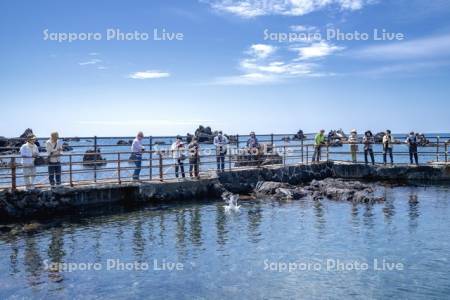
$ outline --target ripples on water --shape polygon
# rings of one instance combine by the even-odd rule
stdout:
[[[450,188],[443,186],[382,188],[387,200],[384,204],[370,205],[355,205],[324,200],[319,202],[308,200],[292,202],[260,201],[242,201],[239,213],[226,214],[223,201],[212,201],[199,204],[178,204],[111,213],[105,216],[88,216],[75,220],[64,220],[62,224],[37,233],[13,237],[0,236],[0,298],[81,298],[85,299],[110,298],[218,299],[267,298],[291,299],[334,298],[352,297],[361,299],[394,297],[399,298],[446,299],[450,293],[449,272],[450,246]],[[326,259],[366,262],[371,266],[374,258],[403,263],[405,271],[375,271],[371,268],[367,271],[305,271],[283,272],[265,270],[265,262],[300,262],[323,263]],[[45,269],[45,262],[71,262],[100,263],[103,268],[98,271],[54,272]],[[107,259],[118,259],[123,262],[149,262],[150,271],[106,271]],[[183,271],[153,271],[154,259],[160,262],[180,262],[185,267]]]

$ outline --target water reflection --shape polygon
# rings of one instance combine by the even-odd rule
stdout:
[[[317,246],[318,251],[329,255],[346,253],[348,245],[352,246],[355,256],[392,254],[400,251],[397,255],[406,257],[414,241],[430,242],[434,233],[439,234],[436,228],[449,225],[447,215],[449,205],[440,203],[450,199],[448,190],[444,195],[437,193],[433,194],[421,188],[395,188],[385,188],[383,192],[386,200],[383,204],[358,204],[325,200],[319,201],[308,200],[296,202],[249,202],[242,206],[240,214],[226,215],[223,202],[204,205],[178,205],[162,208],[149,208],[102,217],[89,217],[76,221],[68,221],[34,234],[25,234],[15,237],[0,236],[0,261],[4,266],[4,276],[9,285],[31,290],[41,290],[40,284],[47,284],[44,289],[54,296],[63,289],[65,293],[76,285],[91,284],[95,287],[96,281],[101,281],[104,287],[109,283],[95,272],[87,275],[53,270],[44,270],[44,260],[54,264],[83,261],[104,263],[106,259],[113,258],[142,262],[155,258],[174,258],[184,262],[195,261],[197,268],[183,280],[199,277],[195,284],[208,290],[205,272],[214,272],[215,279],[226,281],[224,273],[241,269],[247,275],[246,265],[241,266],[242,261],[250,262],[256,258],[259,263],[274,253],[282,255],[289,249],[290,253],[305,253],[305,249],[313,249]],[[150,290],[158,285],[163,286],[168,279],[167,275],[136,276],[125,273],[115,274],[107,273],[108,280],[116,280],[121,287],[133,285],[137,281],[139,285]],[[270,285],[265,280],[283,280],[283,275],[267,276],[254,272],[255,265],[248,265],[258,286]],[[226,264],[235,269],[227,270],[214,259],[227,256]],[[446,248],[439,240],[430,249]],[[293,243],[299,232],[301,232],[301,243]],[[177,275],[170,275],[170,280],[177,281]],[[248,252],[248,244],[256,245]],[[324,280],[319,276],[311,276],[317,280]],[[94,280],[80,280],[85,276]],[[0,292],[0,300],[6,295]],[[244,276],[238,280],[249,279]],[[434,254],[428,250],[427,255]]]
[[[315,200],[313,206],[314,210],[314,214],[316,218],[315,227],[318,231],[318,235],[317,235],[319,239],[323,238],[324,235],[326,231],[326,223],[324,209],[322,202],[318,200]]]
[[[262,221],[262,209],[260,205],[256,203],[256,206],[249,209],[247,214],[248,218],[248,232],[249,240],[254,243],[257,243],[261,238],[260,225]]]

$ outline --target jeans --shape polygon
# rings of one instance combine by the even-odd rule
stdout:
[[[194,177],[199,177],[199,156],[197,155],[198,156],[193,156],[189,158],[189,165],[190,163],[189,169],[190,177],[196,176]]]
[[[137,155],[134,157],[134,161],[136,168],[134,170],[133,176],[133,180],[139,180],[140,172],[141,172],[142,162],[142,157],[141,155]]]
[[[368,155],[370,155],[371,161],[373,166],[375,164],[374,159],[374,154],[373,149],[365,149],[364,152],[365,164],[368,164]]]
[[[317,144],[314,149],[314,153],[312,159],[313,163],[315,161],[319,162],[321,158],[321,146],[317,146]]]
[[[412,164],[414,163],[413,161],[413,157],[416,165],[420,164],[418,162],[418,156],[417,147],[411,147],[410,145],[409,150],[410,163]]]
[[[225,167],[225,159],[226,151],[220,150],[218,149],[216,152],[217,170],[220,171],[224,171]]]
[[[391,164],[393,164],[393,151],[392,147],[385,147],[383,153],[383,161],[385,165],[387,162],[387,154],[389,153]]]
[[[182,160],[181,159],[177,159],[175,165],[175,175],[177,179],[179,176],[179,169],[181,170],[181,174],[183,178],[185,178],[184,165]]]
[[[51,186],[53,186],[55,185],[55,181],[56,179],[56,184],[59,185],[61,184],[61,166],[60,162],[49,162],[48,167],[49,181]]]

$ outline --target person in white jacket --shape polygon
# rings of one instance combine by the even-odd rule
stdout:
[[[49,181],[51,186],[57,185],[61,185],[61,161],[60,157],[63,151],[63,147],[60,141],[58,132],[52,132],[50,139],[46,143],[46,151],[48,155],[48,167]]]
[[[39,151],[37,146],[35,145],[36,139],[35,135],[29,135],[25,144],[21,146],[20,150],[20,154],[22,158],[23,174],[26,187],[29,190],[34,189],[34,182],[36,175],[36,168],[34,162],[35,158],[39,156]]]
[[[390,159],[391,165],[393,165],[393,145],[395,142],[395,140],[392,135],[390,130],[386,130],[386,132],[384,136],[383,137],[382,144],[383,142],[383,161],[385,166],[387,162],[387,155],[389,155]]]
[[[179,176],[179,170],[181,170],[182,179],[183,178],[185,178],[184,164],[183,162],[186,157],[184,153],[185,149],[182,140],[181,136],[177,136],[175,141],[171,146],[172,156],[174,160],[175,170],[175,175],[177,179]]]

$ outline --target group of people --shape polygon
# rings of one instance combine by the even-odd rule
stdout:
[[[194,136],[190,142],[185,145],[181,136],[177,136],[170,148],[174,162],[175,176],[185,178],[184,162],[188,157],[189,163],[189,173],[190,177],[199,178],[200,150],[198,139]],[[45,145],[45,149],[47,154],[48,174],[49,183],[53,187],[61,184],[61,155],[63,151],[63,145],[60,141],[58,132],[52,132],[50,138]],[[21,146],[20,153],[22,160],[24,181],[28,190],[34,188],[34,183],[36,175],[36,160],[39,156],[39,150],[36,144],[37,138],[33,135],[28,136],[25,144]],[[130,161],[134,162],[135,168],[132,177],[135,181],[139,180],[140,174],[142,167],[142,156],[145,149],[143,145],[143,140],[144,136],[143,132],[138,132],[137,137],[132,141]],[[217,171],[222,172],[225,170],[225,161],[229,140],[220,130],[213,140],[216,152]],[[369,130],[364,133],[362,140],[364,151],[364,155],[365,163],[368,164],[370,159],[372,164],[375,164],[373,146],[375,142],[374,134]],[[387,129],[382,139],[383,151],[383,163],[387,164],[387,157],[389,156],[391,165],[394,163],[393,154],[393,145],[397,143],[390,131]],[[420,135],[411,132],[405,141],[409,148],[410,163],[419,165],[417,149],[420,141]],[[313,163],[320,161],[321,157],[322,148],[327,145],[327,138],[325,135],[325,130],[321,130],[314,138],[314,153],[312,159]],[[356,130],[352,130],[347,142],[350,146],[351,157],[353,162],[357,162],[358,145],[361,143]],[[260,144],[254,132],[251,132],[246,145],[250,159],[257,156],[259,152]]]
[[[394,161],[393,154],[393,145],[397,143],[390,130],[386,130],[382,138],[383,154],[383,162],[386,166],[388,155],[390,160],[390,164],[393,165]],[[364,151],[365,164],[369,163],[368,159],[370,156],[370,159],[373,166],[375,162],[373,147],[375,140],[374,136],[370,130],[369,130],[364,133],[362,140]],[[411,131],[405,141],[408,146],[409,152],[410,163],[418,165],[419,164],[418,155],[419,135]],[[326,146],[325,131],[323,129],[315,136],[314,143],[314,152],[312,160],[314,162],[320,161],[321,157],[321,149]],[[357,161],[358,145],[360,141],[358,137],[357,131],[353,128],[347,142],[350,146],[350,151],[352,160],[355,164]]]
[[[52,132],[49,140],[45,142],[45,147],[47,155],[48,173],[48,178],[51,186],[60,185],[61,183],[61,159],[60,157],[63,151],[63,145],[59,139],[59,134],[56,132]],[[35,135],[31,135],[26,138],[26,143],[22,145],[19,152],[22,158],[23,174],[25,184],[27,189],[33,189],[36,175],[36,160],[39,156],[39,149],[36,143],[37,139]]]
[[[186,176],[184,166],[184,161],[188,158],[189,164],[189,174],[191,178],[200,178],[200,146],[197,137],[194,135],[189,143],[185,144],[181,136],[177,136],[175,140],[171,145],[170,150],[173,159],[173,163],[175,171],[175,177],[179,179],[180,175],[184,179]],[[228,149],[229,139],[224,135],[222,131],[218,131],[213,140],[213,144],[215,147],[216,154],[217,172],[225,172],[225,159]],[[142,162],[142,155],[144,148],[142,145],[143,133],[139,132],[133,142],[131,148],[132,153],[129,161],[134,161],[136,167],[133,174],[133,180],[139,180]],[[257,155],[260,145],[255,133],[256,132],[251,132],[247,144],[247,150],[251,158],[252,157]]]

